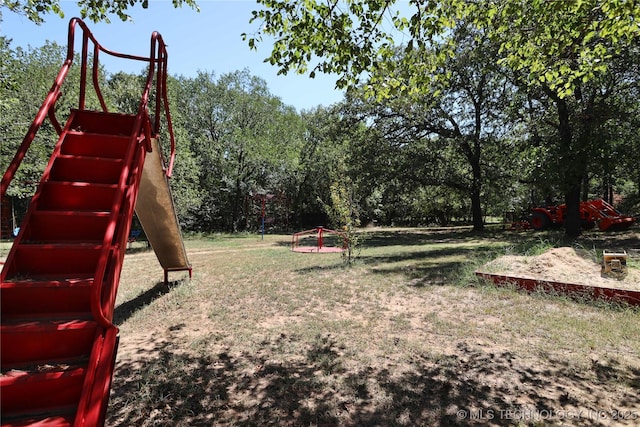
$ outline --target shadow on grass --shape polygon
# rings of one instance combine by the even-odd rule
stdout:
[[[369,265],[377,265],[387,263],[401,263],[409,261],[422,260],[431,260],[444,259],[454,257],[462,257],[469,258],[477,255],[481,253],[487,253],[492,251],[496,251],[496,246],[488,244],[484,245],[465,246],[459,247],[443,246],[440,248],[433,248],[417,251],[398,252],[380,255],[361,255],[358,259],[362,262]]]
[[[485,254],[496,250],[494,246],[486,245],[469,247],[446,247],[421,251],[405,252],[391,255],[369,256],[360,256],[359,261],[371,267],[372,273],[381,275],[390,274],[403,274],[411,281],[413,286],[419,287],[434,285],[450,284],[452,280],[460,279],[470,266],[476,263],[479,252]]]
[[[393,246],[416,246],[434,244],[452,244],[468,242],[473,240],[482,239],[492,239],[500,237],[502,233],[494,231],[487,230],[483,232],[475,232],[469,227],[445,227],[441,228],[413,228],[391,229],[365,229],[359,235],[362,241],[360,245],[364,248],[371,248]],[[317,238],[315,234],[305,236],[305,238],[300,240],[300,245],[308,245],[315,246]],[[342,243],[338,236],[330,234],[324,234],[325,241],[329,242],[331,245],[338,246]],[[278,242],[278,246],[286,246],[291,247],[291,240]],[[514,236],[512,233],[507,236]]]
[[[155,300],[169,293],[174,288],[183,282],[183,280],[165,283],[164,281],[159,282],[151,288],[134,298],[119,305],[114,309],[113,322],[116,326],[121,325],[138,311],[151,303]]]
[[[420,251],[410,251],[388,255],[361,256],[359,261],[371,267],[371,272],[378,275],[395,274],[403,274],[409,279],[411,286],[420,287],[435,285],[451,284],[464,278],[466,273],[481,260],[490,257],[489,254],[495,253],[496,247],[490,244],[466,247],[454,247],[446,246]]]
[[[525,231],[519,231],[497,228],[488,228],[482,232],[476,232],[468,228],[460,227],[453,228],[382,230],[376,230],[363,233],[365,247],[408,246],[435,244],[450,244],[463,243],[475,240],[494,241],[500,241],[512,246],[515,253],[524,254],[534,247],[546,244],[550,246],[571,246],[577,244],[581,244],[588,247],[593,246],[607,248],[640,248],[639,226],[625,231],[618,231],[604,232],[597,230],[588,230],[576,239],[570,239],[566,237],[563,229],[553,229],[542,231],[529,230]]]
[[[382,276],[386,275],[403,274],[411,281],[411,286],[420,287],[432,285],[441,285],[458,280],[469,270],[469,265],[474,265],[480,259],[487,259],[499,249],[492,241],[496,233],[487,233],[479,234],[469,230],[455,231],[406,230],[398,231],[391,231],[377,231],[366,237],[365,242],[355,258],[355,266],[363,265],[370,269],[371,273]],[[305,267],[297,271],[303,274],[331,270],[338,270],[347,267],[344,262],[338,262],[327,265]],[[371,254],[366,249],[384,246],[394,246],[399,245],[400,249],[396,251],[387,250],[382,254]],[[453,246],[478,240],[480,238],[487,238],[486,244],[478,244],[472,243],[467,246]],[[425,250],[415,250],[420,246],[424,246]]]
[[[408,278],[409,286],[418,287],[436,286],[448,284],[478,283],[478,279],[471,273],[483,264],[507,253],[515,255],[537,255],[554,247],[578,245],[600,247],[621,245],[631,251],[640,245],[640,239],[632,232],[614,234],[598,232],[585,233],[578,241],[567,242],[563,238],[563,230],[550,230],[541,232],[492,229],[481,232],[474,232],[470,228],[424,229],[375,230],[364,233],[363,243],[355,259],[355,265],[368,267],[371,273],[381,277],[401,274]],[[343,261],[330,264],[304,267],[297,271],[302,274],[343,269],[347,267]],[[382,247],[384,250],[369,250]]]
[[[440,243],[461,243],[490,235],[487,233],[481,233],[475,232],[468,227],[453,227],[455,228],[411,229],[389,230],[377,230],[363,233],[364,239],[364,246],[369,247],[402,246],[409,246],[424,245]]]
[[[625,232],[595,232],[583,235],[578,239],[578,243],[582,244],[586,247],[595,247],[611,249],[623,249],[640,251],[640,230],[635,230],[635,235],[632,230]]]
[[[132,254],[143,253],[148,252],[153,250],[148,240],[136,240],[131,242],[127,243],[126,252],[128,254]]]
[[[488,424],[501,426],[514,425],[539,425],[567,421],[553,415],[563,411],[586,415],[570,421],[583,426],[601,426],[606,420],[588,415],[596,409],[608,412],[616,408],[603,408],[597,397],[599,387],[619,389],[617,409],[628,409],[631,417],[640,415],[632,409],[640,407],[640,373],[610,361],[595,363],[591,370],[579,371],[567,360],[554,360],[544,369],[528,365],[525,360],[507,351],[491,353],[480,347],[460,343],[447,355],[423,354],[412,355],[408,369],[394,371],[384,367],[362,366],[349,370],[342,356],[346,347],[330,336],[317,336],[314,342],[302,342],[283,333],[277,338],[265,341],[255,354],[222,352],[215,354],[190,355],[166,342],[157,345],[143,362],[135,365],[119,362],[116,368],[107,425],[117,427],[162,425],[171,426],[201,426],[224,425],[249,426],[390,426],[413,425],[452,426]],[[289,355],[284,359],[279,349],[290,344],[309,350],[298,355]]]

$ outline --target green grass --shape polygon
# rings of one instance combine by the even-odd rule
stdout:
[[[187,280],[184,273],[172,273],[169,287],[162,283],[162,271],[152,251],[135,246],[125,258],[115,317],[122,334],[107,422],[110,426],[277,425],[289,426],[364,425],[467,425],[471,421],[456,417],[458,410],[546,408],[556,410],[628,410],[640,416],[640,311],[626,306],[572,300],[565,296],[521,293],[513,289],[483,284],[472,274],[477,267],[503,254],[535,255],[565,243],[560,232],[518,233],[493,230],[478,235],[467,228],[447,229],[365,229],[360,255],[348,266],[338,254],[302,254],[289,251],[290,235],[235,235],[189,236],[185,242],[193,268],[193,280]],[[595,259],[603,249],[622,243],[630,248],[629,268],[639,268],[639,234],[633,230],[622,234],[588,233],[572,245]],[[564,420],[533,420],[519,425],[558,425]],[[578,420],[572,425],[600,425],[601,420]],[[518,425],[498,418],[495,425]]]

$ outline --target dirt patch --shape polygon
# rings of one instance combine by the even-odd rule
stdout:
[[[561,247],[552,249],[540,255],[534,256],[524,256],[506,255],[498,258],[486,264],[481,272],[546,281],[552,281],[591,286],[621,289],[640,290],[640,270],[628,268],[626,274],[615,277],[608,277],[602,274],[601,265],[579,253],[573,247]]]

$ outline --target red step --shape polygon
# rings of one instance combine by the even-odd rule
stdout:
[[[62,143],[61,150],[61,155],[69,155],[118,159],[124,159],[130,141],[130,137],[94,134],[89,134],[78,132],[69,132]]]
[[[117,190],[117,186],[108,184],[93,184],[69,182],[54,182],[50,181],[45,183],[39,196],[37,210],[62,210],[67,211],[71,210],[84,211],[111,211],[111,210]]]
[[[38,363],[49,360],[76,359],[82,357],[88,357],[91,350],[91,344],[96,336],[97,324],[90,320],[66,319],[43,321],[9,321],[4,319],[0,328],[1,333],[0,342],[0,351],[3,369],[14,366],[28,366],[33,363]]]
[[[94,157],[70,156],[59,156],[55,161],[51,170],[49,178],[50,181],[97,183],[98,184],[117,184],[123,165],[123,161],[119,159],[100,158]]]
[[[32,318],[38,319],[53,315],[63,315],[70,316],[75,314],[80,317],[90,315],[90,296],[93,279],[73,280],[29,281],[7,281],[0,284],[0,290],[2,297],[0,301],[0,307],[3,321]]]
[[[87,366],[60,366],[39,368],[48,370],[42,372],[17,370],[12,370],[3,374],[0,378],[0,385],[3,391],[2,402],[2,419],[9,417],[24,418],[27,412],[36,412],[45,413],[49,410],[64,407],[74,408],[79,402]],[[24,399],[27,394],[30,399]]]
[[[87,243],[89,244],[62,244],[21,244],[14,248],[12,262],[6,265],[6,279],[15,281],[27,279],[33,280],[54,279],[85,279],[94,276],[102,247],[98,244]]]
[[[55,412],[61,412],[61,415],[50,415],[51,410],[44,414],[32,413],[27,413],[17,417],[2,418],[1,427],[70,427],[74,424],[75,406],[66,411],[63,410]]]
[[[71,123],[69,127],[70,130],[79,132],[121,136],[130,136],[134,126],[136,117],[132,115],[116,113],[108,113],[86,110],[72,110]]]
[[[101,245],[108,223],[110,214],[108,211],[96,212],[88,211],[84,212],[70,211],[36,211],[32,213],[29,223],[25,229],[23,239],[24,243],[33,242],[53,242],[76,243],[89,243],[94,242]]]

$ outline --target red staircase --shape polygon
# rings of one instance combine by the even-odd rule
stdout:
[[[150,121],[146,105],[153,79],[159,80],[158,93],[164,93],[166,74],[166,54],[162,40],[156,32],[152,35],[151,58],[119,56],[148,61],[149,77],[142,94],[139,112],[135,115],[107,113],[99,89],[95,89],[105,111],[97,112],[84,110],[84,76],[81,81],[80,109],[72,110],[63,129],[55,119],[54,108],[61,86],[73,59],[73,35],[76,24],[84,30],[82,67],[83,75],[87,65],[87,39],[96,45],[93,62],[95,74],[98,51],[114,54],[100,47],[82,22],[75,17],[69,24],[69,54],[51,91],[43,104],[16,157],[2,179],[1,196],[5,196],[9,183],[47,114],[58,130],[59,138],[0,275],[1,309],[0,341],[1,371],[0,382],[1,426],[96,426],[104,423],[118,340],[118,330],[112,322],[117,288],[146,153],[159,125]],[[156,46],[160,46],[160,56],[156,56]],[[153,75],[157,65],[158,75]]]

